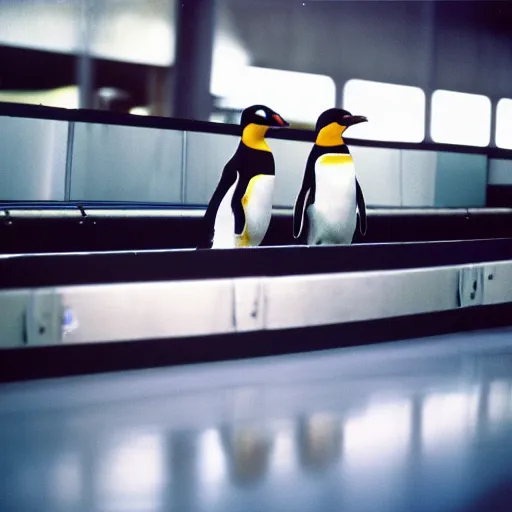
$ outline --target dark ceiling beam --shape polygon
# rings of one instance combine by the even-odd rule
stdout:
[[[208,120],[212,109],[212,99],[210,93],[210,87],[216,6],[216,0],[175,0],[176,40],[176,56],[173,71],[173,106],[172,113],[173,117],[201,120]]]

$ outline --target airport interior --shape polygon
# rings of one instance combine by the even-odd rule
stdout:
[[[229,512],[234,511],[459,512],[510,511],[512,491],[512,2],[488,0],[0,0],[0,512]]]

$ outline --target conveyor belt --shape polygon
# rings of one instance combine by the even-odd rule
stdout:
[[[386,270],[396,270],[416,268],[474,264],[487,262],[512,260],[512,238],[504,239],[386,244],[365,244],[348,246],[310,247],[305,246],[252,248],[248,250],[165,250],[64,253],[18,254],[0,255],[0,289],[98,284],[132,283],[202,279],[226,279],[248,277],[272,277]]]
[[[512,332],[509,328],[424,339],[409,339],[399,343],[249,361],[214,364],[0,385],[0,510],[75,511],[138,510],[147,512],[166,510],[217,512],[268,510],[374,512],[497,512],[510,510],[512,471]]]

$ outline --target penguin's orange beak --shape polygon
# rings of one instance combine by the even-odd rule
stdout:
[[[280,115],[276,114],[275,114],[272,116],[276,127],[285,127],[289,126],[289,122],[288,124]]]

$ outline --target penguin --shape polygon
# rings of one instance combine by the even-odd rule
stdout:
[[[254,105],[247,108],[242,112],[240,124],[242,131],[241,139],[235,153],[225,166],[217,186],[210,200],[203,218],[204,238],[198,248],[231,248],[252,247],[260,245],[267,231],[271,218],[273,202],[275,171],[274,157],[265,140],[265,135],[269,129],[284,128],[290,125],[278,113],[263,105]]]
[[[315,129],[316,140],[308,158],[301,188],[295,202],[293,218],[293,237],[301,243],[312,245],[338,245],[351,243],[355,232],[358,212],[360,224],[360,232],[364,236],[367,230],[366,207],[362,190],[356,177],[354,163],[349,151],[342,137],[347,127],[367,121],[365,116],[354,115],[343,109],[333,108],[325,111],[318,118]]]

